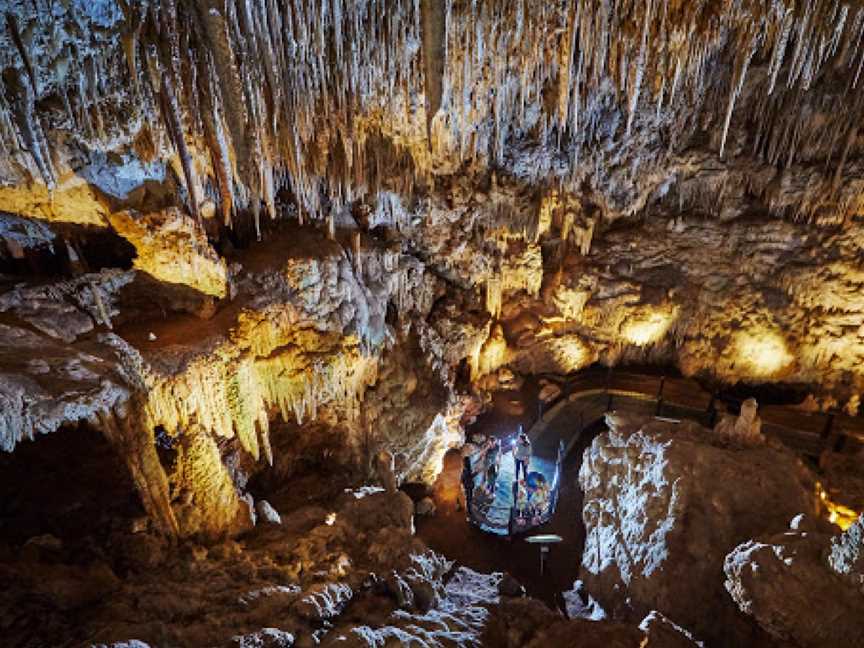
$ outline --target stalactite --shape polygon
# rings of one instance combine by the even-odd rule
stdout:
[[[37,78],[32,63],[30,56],[20,34],[16,18],[13,13],[10,11],[5,14],[7,28],[16,47],[21,58],[23,66],[27,73],[29,84],[34,94],[38,94]]]
[[[638,54],[635,63],[634,77],[630,91],[628,120],[625,131],[625,136],[629,136],[638,105],[639,98],[641,91],[643,78],[645,74],[647,51],[647,44],[651,22],[653,4],[653,0],[645,0],[646,4],[641,40]]]
[[[171,137],[173,141],[182,165],[189,196],[189,209],[196,220],[201,221],[200,207],[201,201],[198,191],[198,182],[190,152],[185,141],[183,128],[179,108],[171,79],[167,73],[163,73],[161,81],[161,96],[163,113]]]
[[[740,94],[744,84],[748,68],[755,49],[751,43],[749,34],[744,40],[739,49],[741,53],[739,58],[736,62],[725,118],[722,131],[719,156],[722,158],[724,154],[726,141],[736,100]]]
[[[56,176],[48,146],[36,111],[35,102],[36,96],[30,83],[25,82],[21,77],[20,71],[14,68],[7,68],[3,73],[3,77],[8,93],[12,95],[12,111],[19,131],[32,157],[36,167],[48,187],[54,187]]]
[[[422,36],[425,88],[426,106],[426,120],[427,136],[430,148],[432,147],[432,121],[441,106],[442,89],[445,66],[446,28],[446,0],[420,0],[422,23]]]
[[[184,153],[209,149],[211,184],[217,187],[223,222],[229,223],[236,209],[263,210],[276,217],[276,197],[282,189],[292,194],[299,218],[325,221],[355,200],[385,188],[405,193],[434,175],[434,170],[458,163],[507,166],[511,138],[533,138],[540,147],[565,154],[572,167],[553,172],[573,189],[592,170],[576,168],[587,157],[604,176],[597,144],[614,136],[604,115],[612,108],[623,117],[618,135],[632,132],[640,104],[653,107],[646,117],[670,130],[669,153],[707,118],[722,126],[720,148],[725,155],[734,110],[745,110],[760,136],[757,150],[779,164],[788,164],[807,143],[808,132],[788,124],[777,111],[799,109],[812,98],[811,86],[825,69],[849,69],[849,88],[856,89],[864,62],[864,10],[831,0],[794,4],[789,0],[770,3],[684,4],[662,0],[625,0],[616,3],[569,0],[555,4],[507,0],[456,3],[451,0],[394,0],[390,3],[298,0],[203,0],[140,4],[121,2],[124,18],[115,51],[88,51],[65,77],[60,95],[88,140],[108,137],[113,116],[105,111],[108,71],[124,63],[145,120],[162,104],[164,128],[178,148],[194,214],[202,184],[190,181],[195,170]],[[52,158],[35,117],[15,98],[15,124],[39,174],[53,182]],[[749,101],[737,106],[752,60],[765,61],[766,75],[751,79],[755,92],[778,98],[778,102]],[[729,77],[716,81],[725,53],[736,55],[723,113],[710,102]],[[42,70],[29,70],[27,46],[19,37],[20,85],[33,87]],[[376,144],[399,141],[398,157]],[[693,105],[697,114],[682,118],[680,106]],[[428,104],[425,111],[413,105],[417,97]],[[777,141],[786,130],[792,135],[785,144]],[[434,134],[434,156],[428,149]],[[550,173],[547,165],[534,173]]]
[[[487,277],[485,290],[486,308],[492,318],[497,319],[501,316],[503,283],[500,276]]]
[[[211,158],[213,170],[216,176],[224,225],[231,226],[233,221],[232,217],[235,201],[234,195],[233,172],[230,159],[230,153],[223,127],[221,115],[217,101],[217,94],[212,85],[213,77],[210,66],[208,61],[203,63],[205,71],[197,75],[202,92],[201,115],[204,132]]]

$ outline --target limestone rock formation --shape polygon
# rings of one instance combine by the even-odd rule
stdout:
[[[394,458],[392,454],[386,450],[382,450],[374,457],[375,468],[378,479],[386,491],[390,493],[395,493],[397,488],[397,479],[395,473],[394,462]]]
[[[835,647],[855,645],[864,641],[864,532],[864,518],[860,518],[857,523],[841,534],[833,536],[820,530],[795,530],[750,540],[737,546],[725,559],[726,589],[742,611],[755,618],[760,625],[777,638],[805,647]]]
[[[534,388],[530,376],[542,377],[540,403],[556,401],[566,380],[590,365],[652,364],[719,387],[776,388],[834,416],[860,414],[864,382],[864,140],[861,133],[864,8],[849,0],[753,2],[344,0],[134,0],[6,0],[0,13],[0,451],[8,454],[78,430],[102,435],[137,493],[133,521],[122,520],[116,565],[94,568],[100,582],[167,561],[179,594],[145,579],[124,587],[112,610],[94,613],[90,640],[182,644],[182,620],[195,619],[191,643],[257,645],[476,641],[489,615],[491,577],[463,571],[445,583],[442,558],[413,559],[412,506],[396,490],[402,482],[434,483],[447,450],[463,444],[466,426],[494,403],[491,391]],[[740,639],[749,629],[722,590],[721,559],[738,543],[776,531],[795,513],[811,512],[814,492],[836,520],[848,525],[860,507],[860,438],[816,435],[823,474],[817,487],[761,431],[754,403],[746,402],[740,418],[722,420],[714,431],[621,423],[591,449],[583,472],[589,537],[583,561],[588,588],[613,613],[630,598],[634,622],[654,608],[711,643],[718,630],[701,626],[708,612]],[[335,475],[351,491],[374,477],[379,463],[384,493],[336,504],[310,529],[288,516],[291,509],[274,500],[281,525],[259,495],[311,475]],[[584,629],[586,642],[643,640],[631,626],[567,624],[525,602],[512,602],[545,628],[503,620],[500,641],[542,645]],[[244,612],[209,632],[202,617],[228,591]],[[76,601],[75,574],[91,577],[75,564],[40,601]],[[250,558],[231,538],[259,538],[268,548]],[[505,415],[527,420],[532,408],[508,396]],[[99,636],[97,619],[129,625],[115,636]],[[369,560],[390,588],[358,577]],[[92,542],[96,554],[115,551],[106,531]],[[296,618],[299,628],[272,626],[272,618]],[[194,579],[213,577],[212,590],[195,589]],[[38,577],[10,567],[18,584]],[[289,552],[267,537],[298,541]]]
[[[585,493],[583,513],[587,534],[582,561],[582,577],[589,591],[611,615],[622,618],[641,617],[655,609],[701,638],[716,645],[738,645],[749,640],[747,625],[722,588],[724,555],[744,539],[785,527],[789,519],[801,512],[813,515],[816,507],[810,477],[799,461],[789,452],[765,446],[747,447],[728,446],[725,439],[698,425],[641,419],[613,414],[607,415],[608,432],[597,437],[584,456],[578,479]]]
[[[282,525],[265,525],[244,536],[242,544],[232,540],[205,546],[190,541],[171,547],[164,537],[149,533],[115,532],[110,554],[84,556],[73,547],[46,550],[23,562],[0,551],[0,574],[5,586],[0,596],[0,621],[9,645],[57,645],[79,635],[93,645],[138,641],[153,646],[280,646],[307,643],[328,635],[358,635],[393,632],[416,633],[416,624],[429,623],[430,636],[470,628],[476,637],[486,613],[480,608],[469,609],[454,600],[460,579],[451,580],[448,590],[441,581],[452,563],[428,550],[413,536],[411,504],[406,495],[379,493],[361,498],[345,497],[330,520],[328,510],[314,507],[289,512]],[[421,593],[401,614],[394,599],[379,595],[369,582],[370,572],[385,575],[393,570],[418,593],[427,585],[433,594],[423,599]],[[147,564],[127,562],[127,540],[146,537],[162,548],[157,559]],[[358,617],[345,611],[347,606],[365,606],[376,612]],[[87,606],[88,613],[76,615],[74,623],[63,620],[67,612]],[[11,605],[25,593],[34,598],[22,608]],[[450,631],[432,627],[443,623],[452,625]],[[421,599],[427,601],[421,613],[415,607]],[[11,626],[11,618],[21,621]]]
[[[752,446],[764,444],[765,438],[761,432],[761,420],[758,414],[758,405],[755,399],[749,398],[742,403],[740,414],[736,417],[725,415],[717,424],[714,429],[714,434],[726,436],[733,443],[745,446]]]

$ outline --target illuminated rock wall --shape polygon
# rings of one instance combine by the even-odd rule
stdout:
[[[656,2],[399,0],[310,1],[93,2],[49,5],[12,0],[0,23],[0,273],[0,340],[0,440],[4,449],[75,420],[92,419],[121,444],[151,512],[165,528],[185,532],[173,510],[199,474],[224,485],[228,469],[165,471],[152,449],[157,425],[172,437],[196,439],[182,455],[206,464],[228,440],[254,461],[269,462],[271,418],[338,422],[353,449],[364,434],[408,455],[407,476],[430,479],[446,445],[457,442],[466,385],[506,365],[524,373],[570,373],[592,363],[659,362],[728,382],[793,382],[816,393],[822,405],[857,409],[864,386],[864,301],[861,139],[864,9],[845,3]],[[202,501],[207,532],[232,526],[244,505],[236,497]],[[131,250],[122,264],[91,242],[108,232]],[[61,270],[37,281],[47,262]]]

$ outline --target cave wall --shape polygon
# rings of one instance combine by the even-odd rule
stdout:
[[[225,440],[253,464],[271,463],[270,421],[277,416],[301,426],[312,419],[342,431],[354,455],[368,438],[405,455],[408,478],[431,479],[445,447],[459,442],[469,398],[457,375],[467,363],[474,383],[506,364],[524,373],[570,373],[594,362],[658,361],[725,382],[787,382],[814,392],[821,407],[857,412],[864,383],[864,299],[860,72],[864,59],[864,10],[852,3],[647,2],[402,0],[127,2],[100,0],[62,4],[13,0],[0,20],[0,262],[28,272],[0,276],[0,440],[3,450],[72,421],[89,420],[121,449],[149,512],[167,532],[220,531],[244,516],[242,479],[229,465]],[[171,470],[158,463],[156,427],[181,440],[185,458]],[[105,254],[99,235],[123,242],[123,253]],[[211,484],[226,497],[207,499],[200,484]],[[53,257],[51,281],[34,278]]]

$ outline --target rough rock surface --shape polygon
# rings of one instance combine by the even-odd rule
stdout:
[[[739,544],[725,559],[726,589],[742,611],[751,616],[766,630],[777,638],[808,648],[813,647],[837,648],[864,643],[864,518],[860,518],[857,523],[841,534],[832,536],[820,530],[799,530],[762,537]]]
[[[483,645],[511,648],[534,648],[576,645],[588,648],[634,648],[642,644],[645,636],[634,626],[606,621],[568,620],[534,599],[518,598],[508,598],[503,600],[489,621],[483,636]]]
[[[676,424],[612,414],[606,416],[610,431],[597,437],[585,454],[578,478],[585,494],[583,514],[587,535],[582,561],[582,577],[588,589],[613,617],[634,618],[655,609],[713,645],[737,645],[748,640],[748,626],[724,591],[722,571],[725,555],[743,539],[786,527],[789,519],[801,512],[813,515],[816,506],[808,473],[790,452],[767,446],[743,447],[730,445],[728,438],[687,422]]]
[[[411,502],[403,493],[392,495],[381,492],[358,499],[346,497],[335,503],[332,519],[327,510],[315,506],[289,511],[281,525],[265,525],[246,535],[240,543],[230,540],[207,547],[186,541],[173,547],[163,538],[148,532],[128,535],[116,530],[108,547],[90,555],[63,549],[42,550],[25,560],[0,550],[0,576],[5,586],[0,596],[0,627],[8,644],[25,647],[58,645],[71,640],[99,645],[136,639],[152,646],[289,646],[293,636],[299,646],[324,635],[324,620],[344,628],[363,625],[375,631],[398,606],[394,598],[377,594],[368,582],[370,573],[386,574],[394,570],[418,592],[425,583],[436,593],[426,601],[430,606],[420,614],[412,603],[404,612],[404,627],[409,633],[415,615],[427,614],[445,604],[447,594],[441,579],[452,563],[430,552],[413,536]],[[156,558],[146,564],[129,562],[127,546],[132,539],[148,538],[161,548]],[[350,611],[354,608],[375,610],[374,615]],[[452,616],[462,614],[453,607]]]
[[[103,431],[129,466],[146,508],[157,526],[168,532],[187,536],[200,533],[214,537],[247,529],[254,521],[242,490],[248,475],[273,462],[270,426],[275,416],[301,427],[312,419],[318,426],[338,430],[344,463],[360,465],[374,447],[394,448],[407,453],[404,473],[433,480],[445,449],[461,441],[460,401],[447,402],[446,394],[420,356],[385,351],[417,333],[398,333],[385,320],[389,299],[399,301],[403,318],[411,308],[429,309],[430,287],[416,262],[377,244],[355,251],[352,264],[338,244],[310,231],[296,233],[293,239],[242,257],[245,267],[232,270],[233,284],[241,296],[222,306],[206,324],[190,318],[161,319],[124,308],[142,296],[142,272],[105,271],[36,287],[20,285],[0,295],[0,312],[8,317],[0,325],[0,444],[8,451],[19,441],[84,420]],[[412,395],[417,398],[416,416],[396,420],[394,413],[410,406]],[[161,462],[156,447],[173,455],[170,461]],[[41,350],[30,357],[21,356],[21,347]],[[154,299],[166,307],[166,294],[157,292]],[[361,419],[358,403],[365,400],[367,405]],[[413,375],[413,388],[401,378]]]
[[[112,439],[125,459],[156,525],[175,536],[236,530],[245,505],[234,464],[272,463],[272,420],[341,433],[341,449],[365,469],[379,448],[407,455],[403,477],[431,482],[446,448],[459,443],[467,389],[506,366],[524,373],[568,374],[594,362],[656,361],[723,381],[789,382],[817,394],[820,406],[857,412],[864,387],[861,196],[864,187],[857,83],[863,22],[854,5],[821,3],[810,12],[799,3],[708,3],[681,10],[671,3],[620,5],[528,2],[434,3],[397,0],[389,12],[365,2],[298,8],[263,2],[230,11],[218,3],[118,3],[108,0],[50,6],[11,0],[0,23],[0,448],[86,419]],[[202,436],[185,455],[209,464],[166,472],[153,450],[157,427],[171,437]],[[188,496],[188,474],[202,474],[222,491],[234,480],[235,497]],[[122,275],[135,295],[114,285]],[[177,505],[198,511],[178,519]]]

